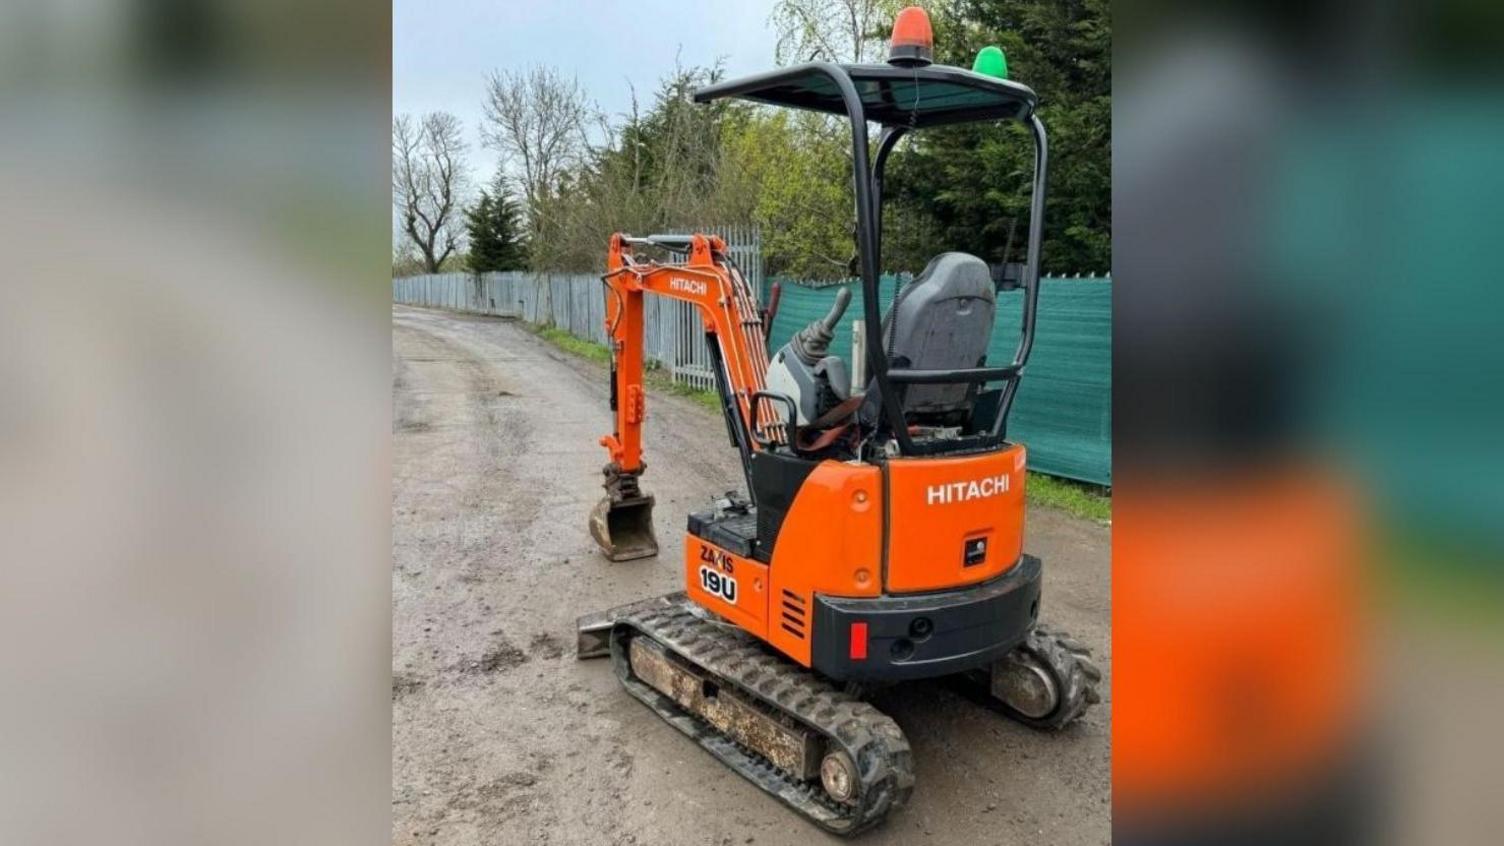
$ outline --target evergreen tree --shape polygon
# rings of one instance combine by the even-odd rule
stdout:
[[[475,273],[487,272],[494,255],[495,247],[490,231],[489,221],[493,213],[493,203],[488,193],[482,190],[477,201],[465,212],[469,249],[467,257],[467,266]]]
[[[507,194],[503,186],[499,184],[490,192],[482,191],[478,200],[465,214],[470,246],[467,264],[471,272],[478,273],[526,269],[526,249],[521,241],[517,207]]]

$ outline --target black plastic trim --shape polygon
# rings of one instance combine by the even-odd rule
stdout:
[[[958,590],[867,598],[842,598],[817,595],[813,612],[811,661],[815,670],[836,681],[894,681],[937,677],[962,672],[989,664],[1022,642],[1036,621],[1041,585],[1042,564],[1037,557],[1023,554],[1015,565],[996,579]],[[850,656],[850,629],[853,622],[868,623],[867,659],[853,660]],[[932,627],[927,637],[914,638],[911,628],[920,617],[928,619]],[[912,650],[905,656],[903,642]]]
[[[714,511],[690,513],[687,523],[688,533],[743,558],[758,558],[759,544],[755,534],[755,517],[751,514],[731,514],[718,517]]]
[[[749,475],[753,498],[757,503],[757,558],[765,563],[770,562],[785,518],[804,482],[820,462],[777,451],[759,451],[752,454]]]

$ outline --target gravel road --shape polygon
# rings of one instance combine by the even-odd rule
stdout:
[[[837,842],[766,797],[622,691],[605,661],[575,661],[573,627],[577,615],[679,588],[684,514],[742,481],[721,422],[683,398],[655,395],[650,398],[645,487],[657,496],[656,527],[662,548],[658,558],[612,565],[598,554],[586,530],[587,513],[600,495],[601,434],[609,430],[605,368],[564,354],[513,322],[393,306],[393,841],[405,844],[797,844]],[[917,784],[911,803],[858,842],[866,844],[1102,844],[1110,842],[1110,630],[1108,529],[1046,509],[1030,510],[1026,547],[1046,565],[1043,618],[1091,645],[1105,673],[1104,703],[1060,736],[1034,733],[932,684],[897,687],[873,699],[906,731],[915,752]]]

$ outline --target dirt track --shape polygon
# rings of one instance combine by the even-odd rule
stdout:
[[[564,354],[513,323],[394,306],[393,314],[393,840],[397,843],[492,844],[797,844],[841,841],[821,834],[721,765],[619,688],[605,661],[576,662],[572,626],[577,615],[680,587],[680,543],[686,511],[743,482],[721,423],[685,399],[655,395],[650,400],[645,487],[657,496],[656,527],[663,548],[658,559],[611,565],[598,555],[586,529],[586,514],[599,496],[600,435],[609,429],[604,369]],[[1057,736],[1036,734],[930,684],[886,690],[873,702],[899,722],[914,748],[918,782],[912,801],[882,828],[857,840],[864,844],[1102,844],[1110,841],[1109,707],[1095,707],[1084,722]],[[1033,509],[1025,547],[1046,561],[1044,618],[1091,645],[1105,673],[1104,699],[1111,685],[1108,530],[1052,511]]]

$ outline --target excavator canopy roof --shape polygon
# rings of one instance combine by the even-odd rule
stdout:
[[[866,119],[888,126],[922,127],[987,120],[1028,119],[1037,104],[1037,95],[1027,86],[950,66],[934,65],[918,68],[905,68],[889,65],[808,63],[703,87],[694,92],[694,101],[701,103],[725,97],[737,97],[774,105],[806,109],[844,116],[848,113],[837,83],[827,71],[837,67],[851,78],[861,99]]]

